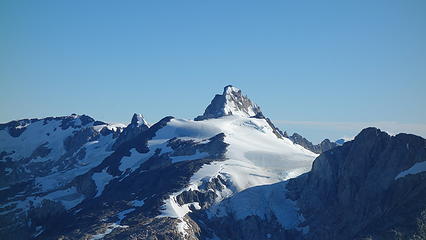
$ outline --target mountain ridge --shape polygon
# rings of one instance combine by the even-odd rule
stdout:
[[[315,154],[302,145],[305,139],[298,144],[277,128],[241,90],[227,85],[222,94],[217,94],[198,120],[186,120],[168,116],[150,126],[141,115],[135,113],[127,126],[101,122],[85,115],[76,115],[38,119],[26,119],[0,124],[0,224],[0,239],[130,239],[282,239],[348,239],[372,235],[377,239],[388,236],[389,226],[395,227],[403,237],[422,234],[415,222],[420,219],[423,205],[415,201],[423,194],[425,169],[421,165],[425,160],[425,139],[407,134],[391,136],[374,128],[365,129],[353,140]],[[352,181],[371,172],[377,177],[363,181],[365,187],[383,183],[382,189],[392,189],[392,195],[406,195],[414,214],[408,214],[405,221],[410,223],[408,230],[400,227],[403,221],[394,221],[394,225],[369,225],[361,230],[359,215],[346,209],[351,205],[349,196],[357,196],[358,192],[337,187],[339,182],[345,182],[349,189],[359,189],[358,183]],[[352,215],[333,230],[334,212]],[[366,207],[378,208],[382,205],[365,203],[364,194],[358,195]],[[351,224],[360,231],[344,231]],[[400,217],[396,211],[385,218]],[[417,190],[407,195],[407,190],[412,189],[418,184]],[[360,212],[366,212],[362,205],[355,205]],[[315,209],[328,209],[325,214]],[[375,192],[367,187],[367,195]],[[332,197],[338,197],[342,203],[334,201]],[[379,200],[387,193],[380,192]],[[377,168],[373,163],[381,164],[382,168]],[[396,208],[402,214],[405,208]],[[318,223],[324,223],[325,229]]]

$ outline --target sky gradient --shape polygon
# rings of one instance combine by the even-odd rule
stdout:
[[[151,124],[168,115],[189,119],[201,114],[216,93],[221,93],[224,86],[230,84],[237,86],[261,107],[265,115],[272,119],[283,130],[296,131],[315,142],[327,137],[333,140],[342,137],[352,137],[365,126],[378,126],[392,133],[408,132],[426,136],[426,0],[292,1],[47,1],[18,1],[6,0],[0,2],[0,84],[2,91],[0,98],[0,122],[26,118],[67,115],[74,113],[90,115],[98,120],[128,123],[134,112],[142,113]]]

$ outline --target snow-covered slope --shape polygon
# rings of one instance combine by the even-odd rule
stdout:
[[[232,181],[235,190],[239,191],[248,187],[272,183],[290,178],[298,175],[304,172],[309,171],[313,160],[317,155],[309,151],[298,145],[294,144],[289,139],[279,139],[273,134],[272,129],[265,119],[250,118],[246,117],[226,116],[224,117],[199,121],[172,119],[165,127],[158,132],[154,140],[167,139],[175,137],[189,139],[200,140],[211,137],[219,133],[225,133],[225,142],[229,144],[225,155],[227,159],[217,164],[203,166],[204,175],[211,173],[214,175],[221,174],[225,176],[229,176]]]
[[[72,115],[63,117],[23,120],[1,125],[0,136],[0,169],[3,173],[0,182],[2,196],[1,201],[3,206],[0,210],[1,215],[12,213],[26,216],[28,209],[42,206],[43,200],[50,200],[60,202],[66,210],[74,207],[85,198],[83,193],[79,193],[71,183],[75,177],[88,171],[99,164],[112,152],[111,145],[124,126],[120,124],[108,124],[97,121],[87,116]],[[19,128],[19,134],[13,133]]]
[[[425,139],[403,133],[392,138],[376,129],[366,129],[352,141],[318,155],[295,143],[264,116],[259,107],[234,87],[226,86],[222,95],[216,95],[202,116],[189,120],[166,117],[150,126],[140,114],[134,114],[128,126],[100,122],[84,115],[19,120],[0,125],[0,239],[163,239],[167,240],[228,239],[318,239],[352,239],[339,236],[355,236],[354,228],[364,229],[365,214],[370,214],[369,222],[385,222],[383,229],[392,229],[387,224],[397,219],[398,224],[411,223],[409,231],[402,229],[407,234],[415,233],[416,223],[422,223],[419,213],[425,209],[423,200],[426,193],[424,184],[425,164]],[[379,211],[385,206],[392,214],[388,216]],[[340,224],[341,233],[332,230]],[[380,221],[385,216],[389,221]],[[406,202],[398,208],[394,207]]]
[[[165,234],[156,229],[165,224],[172,235],[188,238],[194,235],[195,228],[191,226],[190,212],[215,206],[225,199],[248,188],[276,183],[299,175],[310,170],[313,160],[317,155],[285,138],[268,118],[264,117],[259,107],[234,87],[226,86],[222,95],[216,95],[203,115],[194,120],[179,119],[167,117],[150,126],[140,114],[133,115],[131,123],[127,126],[103,123],[86,116],[73,115],[66,117],[16,121],[0,125],[0,169],[5,175],[0,179],[1,197],[0,220],[19,229],[24,239],[30,235],[43,239],[49,235],[50,222],[45,220],[45,216],[54,219],[59,217],[71,227],[66,228],[71,239],[104,237],[125,232],[129,235],[144,229],[152,234]],[[131,218],[148,219],[152,225],[136,226],[129,223]],[[6,229],[0,228],[1,237],[10,236]],[[122,223],[128,228],[110,227]],[[90,222],[94,224],[81,226],[80,222]],[[144,202],[135,206],[133,202]],[[120,220],[117,224],[117,215]]]
[[[242,95],[241,90],[231,86],[226,86],[222,95],[216,95],[212,102],[207,108],[204,114],[193,121],[172,119],[166,126],[156,133],[155,141],[164,142],[172,137],[176,137],[198,141],[211,137],[219,133],[224,133],[224,142],[229,144],[225,154],[225,160],[215,161],[204,166],[192,176],[187,187],[171,195],[165,202],[161,217],[175,217],[181,219],[180,231],[185,234],[185,229],[189,229],[184,220],[184,216],[190,211],[190,205],[198,210],[203,203],[195,201],[185,201],[184,204],[179,204],[178,197],[188,192],[203,191],[198,188],[206,182],[210,182],[218,178],[226,182],[222,188],[214,190],[216,195],[215,204],[236,193],[251,187],[276,183],[299,175],[310,170],[313,160],[317,155],[286,138],[277,135],[276,130],[270,120],[265,118],[257,105],[253,103],[246,97]]]

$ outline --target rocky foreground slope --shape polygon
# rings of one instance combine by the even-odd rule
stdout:
[[[413,135],[403,134],[392,136],[373,128],[363,130],[355,139],[342,145],[325,146],[317,152],[324,152],[318,156],[284,134],[262,113],[259,107],[234,87],[228,85],[222,93],[215,96],[203,115],[191,120],[166,117],[151,126],[138,114],[134,115],[130,124],[126,126],[101,122],[84,115],[73,115],[65,117],[19,120],[0,125],[0,239],[354,239],[358,238],[387,239],[423,239],[425,228],[425,139]]]

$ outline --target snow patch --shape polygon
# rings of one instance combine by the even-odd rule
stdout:
[[[98,240],[102,239],[107,235],[111,233],[114,229],[119,228],[128,228],[128,226],[123,226],[115,223],[111,223],[113,224],[108,225],[106,230],[104,232],[94,235],[89,239],[92,240]]]
[[[304,217],[300,214],[295,202],[286,197],[286,186],[287,182],[281,182],[271,185],[254,187],[241,192],[235,195],[219,204],[214,206],[207,211],[208,218],[216,217],[233,216],[238,220],[242,220],[249,216],[257,216],[264,220],[270,220],[272,216],[275,216],[277,220],[284,229],[292,229],[296,228],[300,231],[305,231],[297,226],[305,220]]]
[[[105,187],[114,177],[108,173],[106,169],[105,169],[101,172],[97,172],[92,175],[92,178],[95,182],[97,188],[97,192],[95,196],[96,197],[100,196],[102,193]]]
[[[415,174],[417,174],[426,171],[426,161],[422,161],[424,162],[418,162],[408,169],[398,174],[395,178],[395,180],[404,177],[408,175]]]
[[[132,206],[137,207],[142,207],[144,204],[144,200],[133,200],[132,202]]]
[[[94,235],[89,239],[92,240],[97,240],[102,239],[107,235],[111,233],[114,229],[119,228],[128,228],[128,226],[126,225],[121,225],[122,220],[124,219],[126,215],[134,211],[136,209],[132,208],[120,212],[116,215],[120,219],[116,222],[111,224],[109,224],[104,232]]]
[[[138,168],[139,168],[141,164],[151,157],[153,155],[153,151],[149,151],[148,153],[140,153],[134,148],[130,150],[130,156],[126,156],[121,159],[119,169],[122,173],[128,169],[132,172]]]

